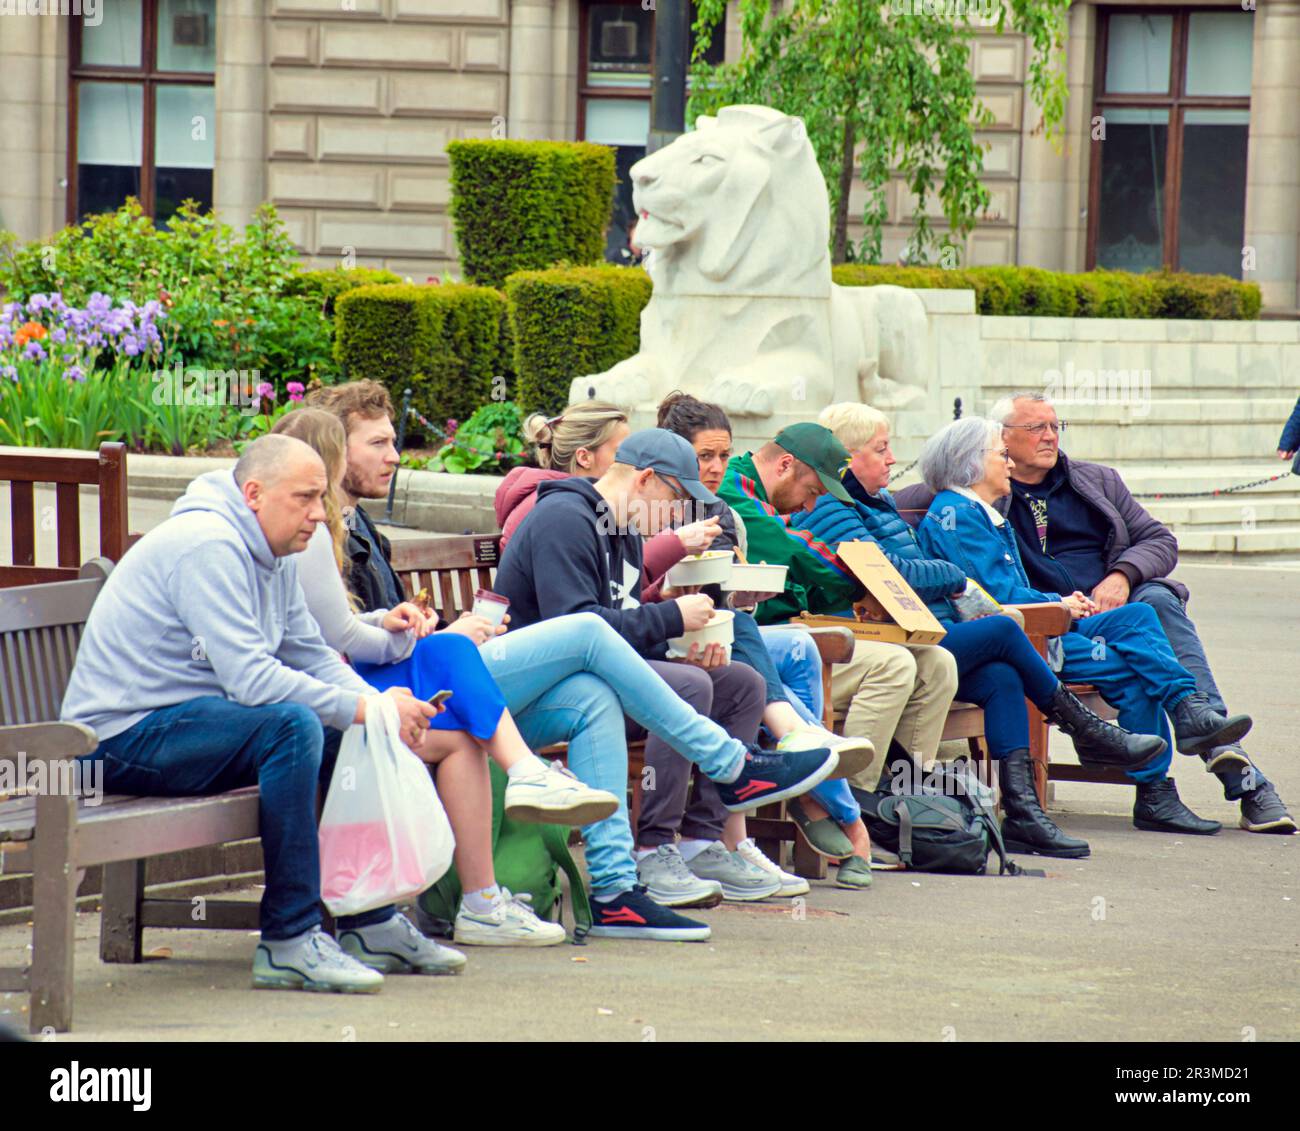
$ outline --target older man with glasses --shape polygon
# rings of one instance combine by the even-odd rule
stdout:
[[[1177,564],[1178,546],[1174,535],[1135,500],[1114,468],[1068,458],[1059,446],[1067,423],[1059,420],[1053,402],[1041,393],[1022,393],[996,402],[989,415],[1004,425],[1004,439],[1013,463],[1011,493],[996,504],[1014,528],[1030,584],[1042,590],[1066,593],[1081,590],[1104,612],[1135,601],[1152,606],[1179,662],[1196,678],[1196,702],[1187,709],[1228,713],[1195,626],[1186,613],[1187,587],[1168,576]],[[1291,834],[1298,829],[1274,788],[1238,743],[1206,749],[1186,749],[1182,752],[1199,755],[1222,782],[1226,799],[1241,801],[1241,826],[1249,831]]]

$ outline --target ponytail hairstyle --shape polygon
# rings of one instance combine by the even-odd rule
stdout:
[[[535,413],[525,420],[522,431],[525,442],[533,446],[539,467],[577,475],[583,470],[575,458],[580,449],[592,451],[610,440],[619,425],[628,423],[627,414],[615,405],[597,400],[586,400],[569,406],[558,416],[548,419],[541,413]]]
[[[726,412],[718,405],[701,401],[687,393],[678,390],[668,394],[658,407],[657,426],[682,436],[693,444],[696,433],[707,430],[722,430],[732,434],[732,427]]]

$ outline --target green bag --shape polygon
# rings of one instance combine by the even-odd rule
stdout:
[[[518,822],[504,814],[504,798],[507,776],[497,765],[490,764],[492,792],[492,835],[494,872],[497,884],[517,895],[531,895],[533,911],[542,919],[559,919],[562,891],[559,874],[561,868],[568,877],[573,907],[575,943],[581,941],[592,926],[592,916],[584,879],[568,847],[569,828],[560,825]],[[441,879],[419,897],[419,907],[429,916],[449,922],[454,921],[462,896],[461,883],[454,864]]]

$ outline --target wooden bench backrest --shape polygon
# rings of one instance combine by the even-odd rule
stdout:
[[[8,588],[0,598],[0,726],[28,724],[57,720],[87,617],[111,566],[106,560],[96,558],[83,567],[82,579]]]
[[[81,563],[81,539],[79,489],[82,484],[97,484],[99,497],[100,556],[111,561],[119,561],[127,547],[127,473],[124,443],[103,443],[98,452],[50,451],[28,448],[0,447],[0,484],[8,482],[12,563],[0,563],[0,588],[77,579]],[[36,566],[37,521],[44,525],[45,517],[36,514],[34,487],[41,482],[55,485],[53,528],[56,534],[57,566]]]
[[[500,534],[475,534],[449,537],[400,539],[392,543],[391,564],[412,596],[426,586],[432,596],[432,605],[448,622],[471,608],[477,588],[491,589],[500,555],[499,548]]]

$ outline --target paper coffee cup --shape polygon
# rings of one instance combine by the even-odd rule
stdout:
[[[478,589],[475,594],[475,599],[472,608],[472,615],[483,617],[491,622],[494,626],[501,626],[509,607],[509,600],[487,589]]]

